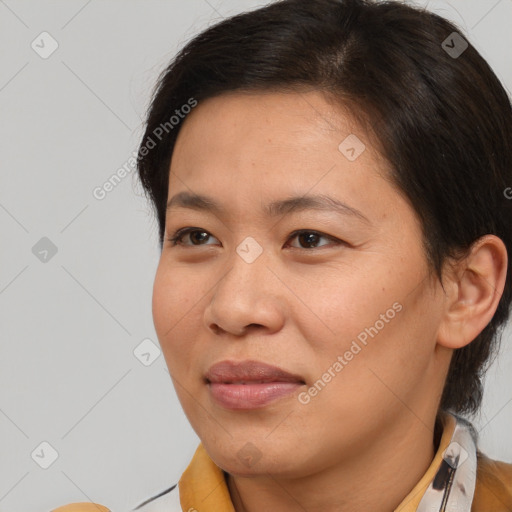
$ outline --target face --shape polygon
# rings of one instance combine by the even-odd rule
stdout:
[[[166,218],[166,236],[154,283],[153,314],[155,328],[182,407],[210,456],[222,469],[236,475],[272,474],[301,476],[359,455],[381,434],[399,425],[404,429],[435,411],[443,375],[436,348],[436,333],[441,320],[442,300],[438,285],[429,281],[419,222],[412,208],[386,178],[386,164],[362,129],[341,108],[331,105],[319,92],[297,93],[228,94],[201,102],[185,120],[176,143],[170,167],[168,199],[182,193],[206,196],[220,208],[216,211],[197,201],[173,201]],[[309,196],[331,197],[322,208],[304,202]],[[252,364],[236,366],[247,361],[268,364],[290,374],[286,375]],[[193,230],[169,241],[177,231],[190,226]],[[207,374],[214,363],[231,363]],[[295,196],[303,200],[282,203]]]

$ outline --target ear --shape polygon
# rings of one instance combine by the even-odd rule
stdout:
[[[508,260],[506,248],[502,240],[494,235],[485,235],[474,242],[468,255],[461,261],[452,266],[447,276],[445,287],[446,293],[443,317],[438,332],[438,344],[451,349],[457,349],[467,345],[475,339],[488,324],[491,320],[497,308],[503,292],[506,279]]]

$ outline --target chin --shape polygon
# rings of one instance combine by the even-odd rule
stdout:
[[[285,446],[278,441],[278,445],[273,445],[267,440],[264,446],[259,447],[258,443],[251,442],[248,435],[247,440],[239,441],[229,441],[225,444],[206,440],[202,441],[206,450],[214,462],[224,471],[236,477],[254,477],[264,475],[278,476],[284,478],[296,476],[300,463],[297,459],[295,451],[291,447]]]

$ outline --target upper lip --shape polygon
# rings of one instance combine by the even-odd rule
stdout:
[[[296,382],[305,383],[301,376],[288,372],[278,367],[254,360],[240,361],[241,362],[226,360],[212,365],[207,372],[205,376],[207,382],[216,383],[275,382]]]

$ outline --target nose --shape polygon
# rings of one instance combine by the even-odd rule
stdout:
[[[282,328],[285,314],[284,307],[284,286],[268,267],[268,263],[263,254],[251,263],[247,262],[235,252],[226,266],[226,270],[214,289],[212,296],[204,312],[204,321],[206,326],[216,334],[227,333],[237,336],[242,336],[252,329],[258,329],[267,333],[276,332]]]

